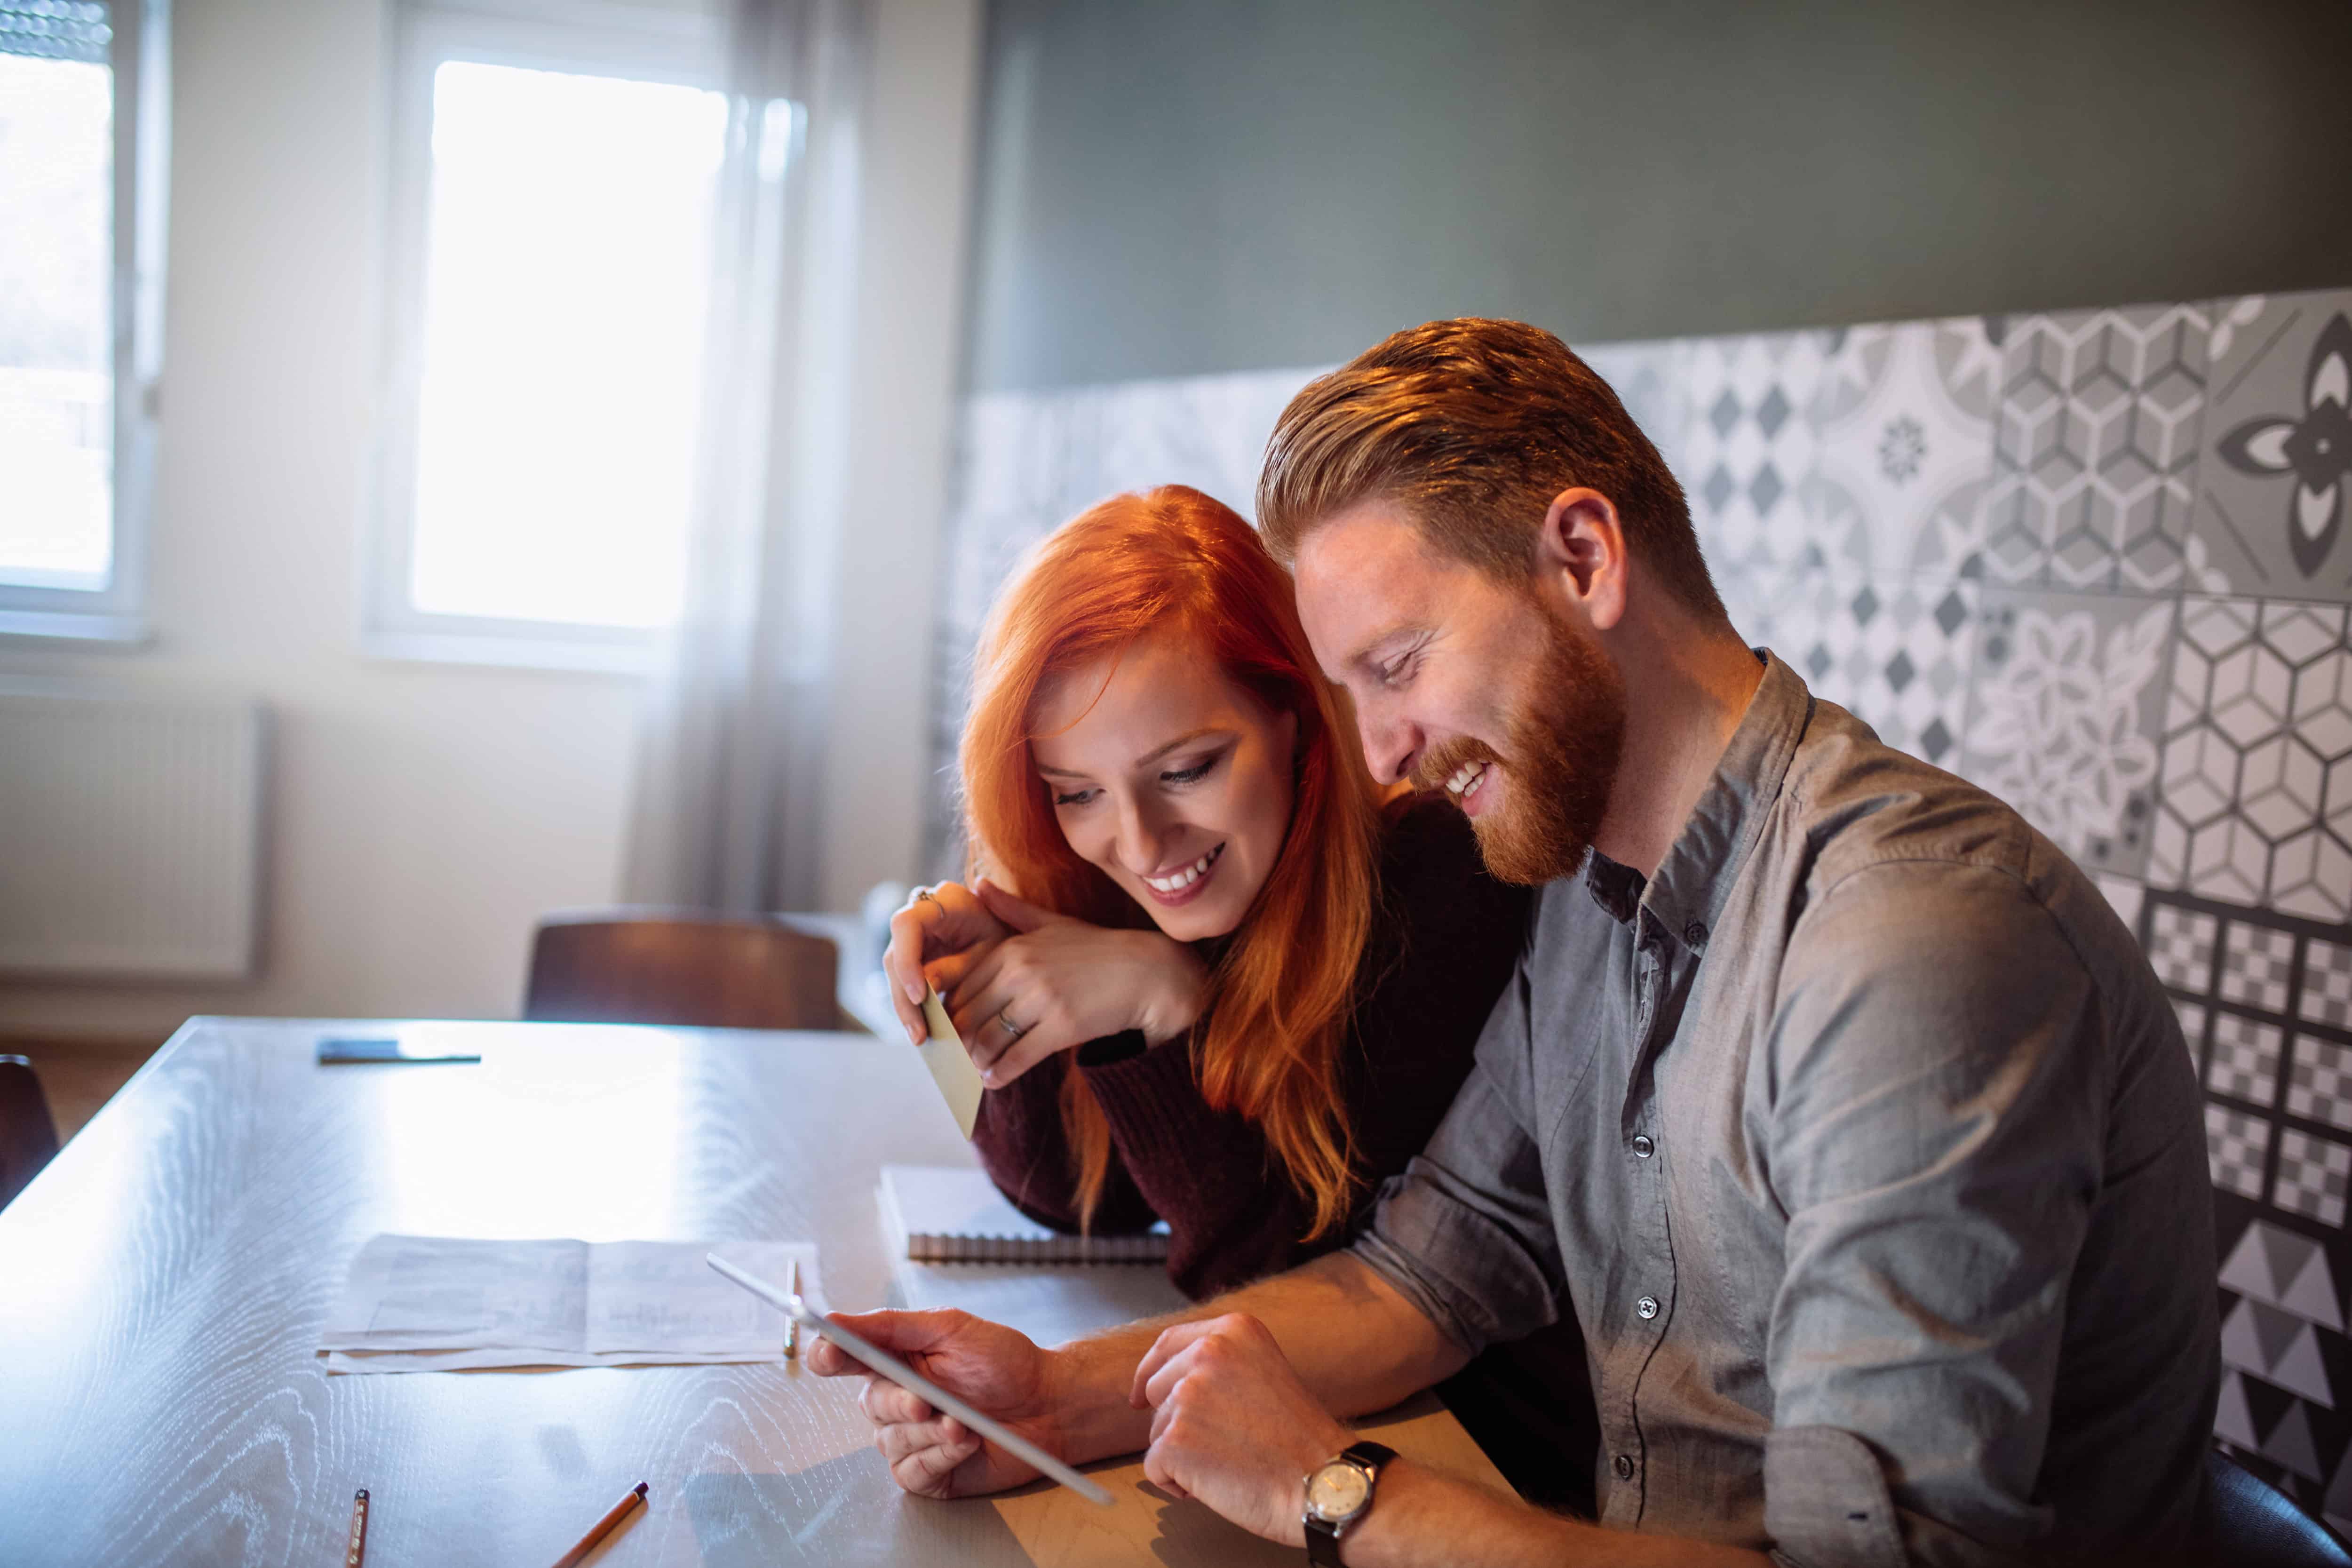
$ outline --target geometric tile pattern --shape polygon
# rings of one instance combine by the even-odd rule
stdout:
[[[2352,647],[2346,644],[2346,607],[2277,601],[2192,597],[2184,601],[2164,722],[2162,778],[2149,875],[2152,882],[2215,899],[2336,922],[2352,919]]]
[[[2341,1227],[2345,1219],[2347,1181],[2352,1179],[2352,1148],[2334,1140],[2312,1136],[2289,1128],[2281,1134],[2278,1171],[2270,1201],[2276,1208],[2306,1215],[2331,1227]]]
[[[2164,683],[2161,678],[2175,613],[2169,602],[1988,587],[1983,594],[1971,710],[1959,773],[2011,804],[2085,868],[2138,874],[2147,862],[2158,773]]]
[[[2219,920],[2214,916],[2165,902],[2154,905],[2151,932],[2144,941],[2153,968],[2163,984],[2202,997],[2210,988]]]
[[[2352,1444],[2352,1406],[2336,1394],[2352,1386],[2352,1349],[2337,1280],[2352,1280],[2352,1028],[2327,1003],[2341,951],[2341,928],[2153,889],[2145,893],[2140,938],[2172,1001],[2195,1061],[2203,1036],[2209,1159],[2214,1183],[2228,1383],[2215,1431],[2236,1453],[2312,1510],[2352,1524],[2352,1475],[2344,1472]]]
[[[2171,592],[2179,585],[2199,453],[2210,324],[2202,305],[2177,305],[2012,318],[2002,348],[2001,384],[1990,488],[1985,510],[1984,552],[1991,581],[2145,595]]]
[[[2219,994],[2222,999],[2276,1015],[2285,1013],[2294,942],[2290,932],[2260,927],[2244,921],[2232,921],[2223,952]]]
[[[1809,416],[1832,340],[1829,332],[1810,331],[1695,341],[1687,364],[1686,420],[1681,439],[1685,466],[1678,471],[1707,561],[1718,575],[1737,575],[1813,560],[1828,563],[1811,537],[1798,490],[1814,468],[1815,435]]]
[[[2215,1018],[2206,1086],[2210,1091],[2268,1108],[2273,1100],[2284,1041],[2284,1032],[2275,1026],[2253,1021],[2235,1014],[2221,1014]]]
[[[2352,1030],[2352,945],[2315,940],[2305,949],[2305,967],[2299,1016],[2306,1020]]]
[[[2215,1186],[2250,1197],[2258,1197],[2262,1191],[2263,1170],[2268,1157],[2271,1124],[2264,1120],[2231,1110],[2221,1105],[2209,1103],[2205,1108],[2209,1160]]]
[[[2319,1035],[2305,1034],[2296,1038],[2286,1107],[2290,1115],[2352,1131],[2352,1047],[2336,1043]]]
[[[1769,606],[1759,609],[1741,628],[1798,670],[1816,696],[1841,705],[1872,726],[1885,742],[1948,769],[1955,765],[1966,718],[1977,621],[1975,584],[1893,576],[1869,578],[1818,570],[1797,573]]]
[[[2199,496],[2193,517],[2191,588],[2342,603],[2352,592],[2352,291],[2233,299],[2215,307],[2210,352],[2210,403],[2198,468]]]

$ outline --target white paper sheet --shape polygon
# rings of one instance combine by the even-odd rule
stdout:
[[[508,1241],[382,1235],[370,1238],[353,1261],[342,1297],[320,1338],[331,1371],[408,1371],[494,1366],[688,1363],[781,1360],[785,1329],[782,1314],[715,1275],[702,1260],[714,1248],[746,1268],[780,1280],[797,1260],[803,1295],[823,1301],[814,1245],[779,1242],[625,1242],[593,1244],[567,1239]]]

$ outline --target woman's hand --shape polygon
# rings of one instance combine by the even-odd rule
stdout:
[[[971,890],[956,882],[944,882],[930,889],[928,897],[919,893],[890,920],[890,942],[882,960],[894,1008],[909,1033],[910,1043],[920,1045],[929,1035],[921,1007],[928,988],[935,984],[944,998],[971,969],[1012,933],[1012,930],[984,907]]]
[[[1054,1053],[1129,1029],[1138,1029],[1154,1045],[1191,1029],[1206,1006],[1208,969],[1188,947],[1155,931],[1111,930],[1040,910],[982,879],[974,891],[984,910],[1013,932],[971,963],[949,997],[952,1018],[987,1086],[1001,1089]]]

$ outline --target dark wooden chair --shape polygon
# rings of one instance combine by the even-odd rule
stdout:
[[[56,1154],[59,1147],[56,1128],[45,1094],[26,1057],[0,1054],[0,1206],[5,1206]]]
[[[778,918],[734,917],[685,910],[632,908],[547,916],[536,931],[524,1014],[529,1020],[627,1023],[678,1026],[769,1029],[831,1029],[840,1026],[836,997],[838,950],[833,940],[803,932]]]

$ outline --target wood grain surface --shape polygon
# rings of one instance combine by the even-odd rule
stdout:
[[[951,1504],[906,1498],[889,1481],[847,1381],[815,1380],[794,1366],[719,1366],[329,1377],[313,1350],[352,1254],[374,1232],[524,1237],[816,1240],[832,1305],[962,1304],[1018,1325],[1046,1343],[1177,1300],[1156,1270],[915,1269],[885,1258],[873,1194],[880,1163],[968,1163],[971,1157],[910,1049],[869,1036],[737,1034],[556,1025],[390,1026],[469,1031],[482,1043],[481,1066],[316,1066],[320,1035],[384,1032],[383,1024],[193,1019],[0,1217],[0,1565],[322,1564],[340,1563],[354,1489],[370,1489],[369,1566],[549,1563],[633,1484],[650,1481],[650,1505],[588,1560],[605,1568],[662,1563],[1293,1564],[1301,1559],[1150,1489],[1134,1460],[1094,1468],[1120,1505],[1101,1510],[1055,1487]],[[1401,1450],[1501,1487],[1501,1479],[1448,1415],[1426,1399],[1362,1426]]]

